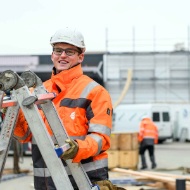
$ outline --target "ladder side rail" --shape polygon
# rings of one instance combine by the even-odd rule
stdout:
[[[57,140],[59,146],[63,146],[61,145],[65,144],[65,140],[69,137],[59,116],[52,101],[48,100],[47,100],[45,104],[41,104],[42,111],[43,111],[45,115],[52,130],[56,140]],[[92,185],[90,180],[85,171],[81,163],[72,163],[72,160],[71,159],[65,161],[69,168],[71,173],[74,178],[77,185],[80,190],[90,190],[92,189]],[[37,86],[34,91],[36,95],[41,94],[43,94],[47,93],[45,87],[41,86]]]
[[[7,108],[4,120],[3,122],[1,131],[0,136],[0,179],[1,179],[5,164],[8,154],[9,149],[11,144],[14,128],[18,117],[19,109],[20,108],[18,104],[16,106],[10,107]],[[13,98],[13,95],[12,96]]]
[[[0,109],[2,106],[3,99],[4,93],[5,92],[0,90],[0,107],[1,105]]]
[[[69,179],[66,171],[60,159],[58,158],[54,149],[54,145],[42,119],[36,104],[33,103],[29,106],[23,106],[22,104],[23,100],[31,96],[31,94],[28,88],[29,87],[24,86],[22,87],[14,90],[16,95],[17,100],[22,110],[26,120],[27,121],[31,131],[39,148],[43,158],[49,170],[56,187],[59,190],[63,190],[61,189],[68,190],[73,190],[73,188]]]

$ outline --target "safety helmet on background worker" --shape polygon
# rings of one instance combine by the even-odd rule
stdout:
[[[83,36],[76,28],[71,28],[67,27],[62,29],[57,30],[55,34],[51,37],[50,42],[51,45],[54,46],[54,44],[59,43],[67,43],[75,46],[81,49],[83,53],[84,53],[86,49],[84,41],[84,37]]]
[[[149,119],[151,118],[147,115],[143,115],[141,118],[141,120],[149,118],[147,119]]]

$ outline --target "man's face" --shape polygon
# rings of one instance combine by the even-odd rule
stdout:
[[[78,63],[82,63],[82,62],[84,58],[84,53],[81,53],[77,52],[79,51],[77,47],[66,43],[58,43],[54,45],[53,50],[51,57],[51,59],[53,63],[57,73],[62,72],[60,71],[66,70],[78,64]],[[65,50],[67,51],[63,51],[63,49]]]

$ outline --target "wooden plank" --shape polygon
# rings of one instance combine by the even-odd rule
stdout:
[[[124,169],[119,168],[115,168],[113,169],[112,170],[112,171],[124,173],[138,176],[143,176],[148,178],[146,179],[150,179],[158,182],[162,182],[164,187],[167,187],[168,190],[175,190],[175,187],[176,179],[172,177],[162,176],[164,177],[160,176],[151,174],[148,174],[144,172],[140,172]],[[190,182],[187,182],[186,180],[186,190],[190,190]]]
[[[171,177],[177,179],[184,179],[188,181],[190,181],[190,176],[182,175],[178,175],[166,173],[156,172],[148,171],[144,171],[144,173],[146,173],[154,175],[164,176]]]

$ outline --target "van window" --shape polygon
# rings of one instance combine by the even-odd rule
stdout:
[[[153,112],[153,121],[158,122],[160,121],[160,113],[158,112]]]
[[[168,112],[164,112],[162,113],[163,119],[164,122],[168,122],[170,120],[169,115],[169,113]]]

